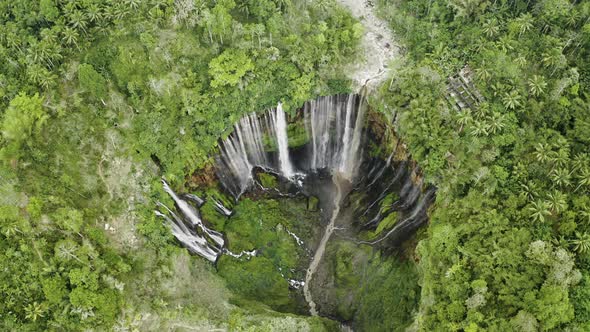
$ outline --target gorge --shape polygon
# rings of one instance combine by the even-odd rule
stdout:
[[[304,197],[318,200],[320,224],[316,226],[316,236],[311,237],[287,231],[297,246],[306,246],[308,252],[295,269],[300,271],[291,277],[282,276],[289,282],[291,290],[301,296],[300,285],[310,314],[335,317],[334,313],[326,309],[326,298],[316,299],[325,286],[325,271],[317,273],[325,263],[324,252],[333,234],[337,233],[340,239],[356,246],[375,246],[377,250],[400,247],[427,219],[427,211],[434,198],[434,188],[423,188],[419,168],[402,152],[401,143],[391,132],[391,125],[384,122],[384,118],[370,109],[364,96],[355,93],[322,97],[308,102],[298,111],[288,115],[283,110],[281,105],[262,114],[249,114],[236,123],[232,134],[220,141],[215,170],[221,191],[228,195],[223,203],[214,197],[202,199],[194,194],[176,195],[163,179],[164,189],[174,201],[176,213],[161,203],[155,213],[171,224],[173,234],[188,250],[214,263],[223,255],[239,259],[248,259],[264,252],[264,248],[240,248],[241,254],[233,253],[227,245],[222,232],[211,229],[199,214],[199,208],[210,199],[218,214],[231,220],[234,216],[226,204],[238,206],[243,196],[257,200],[263,192],[275,198]],[[270,176],[274,184],[272,188],[264,186]]]

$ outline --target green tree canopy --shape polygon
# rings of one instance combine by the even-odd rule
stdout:
[[[229,85],[230,86],[236,86],[248,71],[254,70],[254,65],[253,63],[246,53],[240,50],[228,49],[209,63],[209,73],[212,77],[211,86],[215,88]]]
[[[20,148],[35,132],[39,132],[48,117],[43,108],[41,97],[37,94],[30,96],[22,93],[12,99],[6,111],[2,120],[1,129],[2,135],[5,141],[5,145],[2,149],[1,156],[4,160],[14,159],[18,158]]]

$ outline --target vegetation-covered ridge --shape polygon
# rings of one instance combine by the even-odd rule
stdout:
[[[590,265],[590,176],[590,116],[590,3],[555,0],[531,1],[379,1],[379,7],[406,48],[406,57],[394,65],[396,69],[389,83],[383,86],[380,98],[374,102],[385,112],[397,112],[397,126],[412,155],[424,169],[428,180],[438,187],[436,208],[432,215],[427,237],[417,245],[422,289],[420,309],[415,322],[415,329],[433,331],[500,331],[587,330],[590,326],[590,308],[588,304]],[[479,91],[483,101],[457,109],[448,89],[451,82],[446,77],[455,76],[466,64],[473,73],[474,95]]]
[[[317,320],[307,320],[251,306],[244,310],[230,304],[227,287],[204,262],[189,257],[176,246],[168,229],[152,214],[156,201],[166,199],[158,180],[163,175],[179,188],[187,175],[207,164],[218,138],[228,134],[232,124],[244,114],[269,107],[282,100],[287,110],[318,94],[346,91],[349,83],[337,69],[352,58],[361,27],[333,2],[277,1],[53,1],[0,1],[0,107],[1,111],[0,221],[0,330],[45,330],[122,329],[159,330],[191,328],[270,329],[315,329],[323,325]]]

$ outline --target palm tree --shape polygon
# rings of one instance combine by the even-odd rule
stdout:
[[[86,13],[88,18],[90,22],[96,23],[100,21],[102,17],[101,11],[100,7],[96,4],[92,4],[86,9]]]
[[[565,167],[569,161],[569,150],[566,148],[560,148],[559,150],[551,155],[550,159],[552,163],[559,167]]]
[[[40,33],[41,39],[42,40],[47,42],[51,44],[52,43],[56,43],[57,41],[57,31],[52,29],[50,29],[44,28],[46,29],[42,29]]]
[[[118,4],[118,5],[114,7],[115,9],[115,17],[117,20],[121,20],[125,18],[130,12],[129,8],[121,3]]]
[[[137,10],[139,6],[140,2],[139,0],[124,0],[125,5],[132,9],[133,10]]]
[[[559,191],[556,190],[550,193],[549,192],[546,203],[549,208],[554,212],[556,213],[560,213],[566,210],[567,208],[567,199],[566,195]]]
[[[491,44],[487,39],[483,37],[479,37],[472,45],[474,48],[475,53],[480,53],[484,50]]]
[[[553,52],[547,53],[549,52],[546,52],[542,54],[542,62],[546,67],[550,67],[556,64],[557,62],[557,58],[555,53]]]
[[[253,28],[254,29],[253,32],[258,38],[259,44],[259,48],[261,48],[261,36],[265,34],[265,28],[264,24],[255,24]]]
[[[564,149],[568,149],[569,151],[570,145],[570,144],[568,140],[564,137],[560,135],[559,135],[553,144],[553,145],[555,148]]]
[[[5,40],[8,47],[12,49],[16,49],[20,52],[22,51],[22,47],[24,42],[22,38],[16,25],[10,24],[11,22],[6,23],[6,29],[2,31],[1,37]]]
[[[249,11],[249,4],[247,1],[243,1],[237,5],[238,9],[238,11],[246,15],[247,20],[249,17],[250,12]]]
[[[491,18],[493,19],[487,19],[485,23],[483,25],[482,30],[487,37],[491,38],[498,34],[499,30],[498,23],[496,18]]]
[[[53,86],[57,78],[57,76],[50,71],[45,69],[46,70],[43,70],[40,77],[39,78],[38,84],[46,90],[47,90],[52,86]]]
[[[77,31],[74,29],[70,27],[66,27],[63,32],[63,34],[62,41],[63,41],[68,45],[75,45],[77,48],[77,41],[79,36]]]
[[[570,242],[574,246],[574,250],[579,253],[582,254],[588,252],[590,249],[590,234],[584,232],[584,233],[575,232],[576,238]]]
[[[507,109],[514,109],[517,107],[521,106],[521,98],[517,91],[513,89],[513,91],[504,94],[502,101],[504,105]]]
[[[551,171],[549,175],[554,184],[560,187],[566,187],[570,185],[571,183],[571,179],[570,181],[571,176],[570,172],[565,168],[556,168]]]
[[[30,80],[35,83],[46,89],[50,88],[58,77],[46,68],[35,64],[27,67],[27,75]]]
[[[502,114],[498,112],[493,112],[491,117],[488,117],[488,123],[489,131],[491,134],[495,134],[500,131],[505,127],[505,116]]]
[[[588,154],[589,153],[577,153],[573,158],[572,164],[573,168],[574,171],[578,171],[586,167],[590,166],[590,158]]]
[[[331,2],[328,0],[315,0],[317,1],[312,1],[312,6],[321,13],[328,13],[331,7]]]
[[[534,153],[535,157],[538,161],[543,163],[547,161],[551,158],[551,155],[552,149],[550,145],[545,143],[537,143],[535,146],[535,151]]]
[[[535,200],[537,201],[531,202],[529,207],[528,209],[531,213],[531,217],[532,217],[534,221],[544,222],[545,221],[545,217],[550,215],[551,213],[548,206],[546,202],[539,200]]]
[[[549,75],[552,76],[558,68],[562,67],[566,62],[565,58],[560,47],[555,47],[548,52],[542,53],[542,61],[543,65],[547,68],[553,68],[553,72]]]
[[[25,308],[25,314],[26,314],[25,318],[35,321],[39,318],[44,317],[44,314],[45,308],[42,303],[41,305],[35,301],[32,304],[28,304]]]
[[[529,181],[525,184],[521,184],[521,189],[520,194],[521,196],[526,198],[529,200],[531,200],[538,196],[537,191],[537,189],[535,183],[531,181]]]
[[[491,90],[494,97],[496,97],[500,95],[500,93],[504,92],[504,91],[506,87],[503,83],[498,80],[496,80],[496,81],[490,84],[489,86]]]
[[[488,115],[490,111],[490,107],[489,103],[485,102],[483,102],[478,105],[473,112],[474,118],[477,119],[485,119]]]
[[[483,121],[474,120],[472,125],[471,134],[475,136],[479,136],[483,135],[487,136],[488,134],[488,125]]]
[[[18,233],[23,234],[23,233],[20,229],[19,225],[15,222],[13,222],[3,227],[3,231],[2,233],[8,238],[9,238],[17,234]]]
[[[527,61],[526,57],[519,53],[515,59],[514,60],[515,63],[521,68],[527,67],[526,66],[528,61]]]
[[[45,69],[41,66],[37,64],[32,64],[28,66],[27,66],[26,70],[29,80],[35,83],[39,83],[40,79],[43,75],[43,70]]]
[[[517,18],[516,21],[519,28],[519,37],[523,34],[529,31],[533,28],[533,23],[534,21],[532,16],[530,13],[526,13]]]
[[[579,18],[580,20],[580,15],[578,11],[576,10],[570,10],[566,16],[566,21],[565,19],[566,24],[570,27],[575,27],[578,22]]]
[[[79,10],[74,10],[76,11],[73,11],[69,18],[69,23],[73,28],[81,30],[85,32],[86,30],[87,25],[87,21],[85,13],[84,13]]]
[[[586,167],[585,167],[580,170],[580,171],[576,177],[577,177],[578,181],[578,185],[575,190],[577,190],[582,187],[590,188],[590,168]]]
[[[105,35],[105,36],[108,35],[109,29],[109,25],[108,21],[104,20],[100,20],[94,27],[94,30],[96,34]],[[150,11],[150,15],[150,19],[155,20],[159,19],[158,18],[154,16],[151,15],[154,12]]]
[[[496,43],[499,49],[500,49],[504,52],[507,52],[513,50],[514,48],[512,45],[512,41],[508,35],[504,35],[506,36],[501,37],[497,43]]]
[[[485,62],[483,62],[480,67],[476,68],[475,71],[477,79],[482,81],[487,82],[491,77],[492,76],[490,71],[485,67]]]
[[[211,12],[207,9],[205,9],[202,14],[202,18],[201,23],[204,24],[208,33],[210,44],[214,44],[213,43],[212,24],[215,19]]]
[[[529,87],[531,92],[534,96],[538,96],[545,92],[545,88],[547,87],[547,84],[542,76],[535,75],[530,79],[529,80]]]
[[[464,126],[468,124],[473,120],[470,112],[469,109],[464,109],[460,112],[458,112],[457,117],[457,123],[461,125],[460,126],[459,132],[462,132]]]

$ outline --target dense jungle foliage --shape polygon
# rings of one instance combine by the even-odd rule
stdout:
[[[201,211],[208,221],[227,232],[234,250],[249,249],[254,244],[270,247],[264,255],[240,265],[221,260],[218,268],[180,249],[167,227],[152,213],[157,201],[171,203],[158,181],[164,175],[176,189],[188,188],[187,183],[205,181],[218,139],[229,134],[233,123],[245,114],[274,106],[279,101],[291,112],[313,97],[349,91],[351,85],[343,66],[362,58],[357,49],[364,27],[333,0],[15,0],[0,0],[0,331],[156,330],[220,329],[259,331],[338,330],[338,323],[322,318],[296,315],[299,305],[289,296],[286,282],[273,266],[294,267],[300,255],[281,227],[298,227],[294,219],[311,220],[313,213],[300,202],[244,201],[234,207],[243,214],[230,221],[216,215],[208,204]],[[335,301],[354,304],[335,308],[342,317],[355,318],[355,328],[366,331],[412,330],[429,331],[590,331],[590,2],[559,0],[501,1],[479,0],[376,0],[375,7],[390,24],[404,52],[391,66],[390,77],[371,98],[371,105],[396,121],[396,130],[430,183],[439,188],[427,228],[419,234],[416,250],[402,261],[335,242],[329,249],[333,272],[341,287]],[[453,109],[447,92],[449,79],[467,65],[473,73],[474,83],[485,101],[461,110]],[[360,254],[368,258],[363,270],[355,270],[350,259]],[[258,225],[239,226],[240,218],[261,218]],[[225,198],[213,189],[205,194]]]
[[[584,331],[590,328],[590,125],[590,2],[557,0],[527,1],[431,1],[379,1],[380,11],[388,20],[407,51],[406,57],[395,64],[395,74],[381,92],[382,108],[399,112],[398,131],[430,181],[438,187],[436,208],[432,211],[427,237],[417,246],[422,292],[416,326],[425,331],[514,331],[561,330]],[[448,101],[448,78],[457,74],[466,64],[473,73],[473,81],[485,101],[457,112]]]

